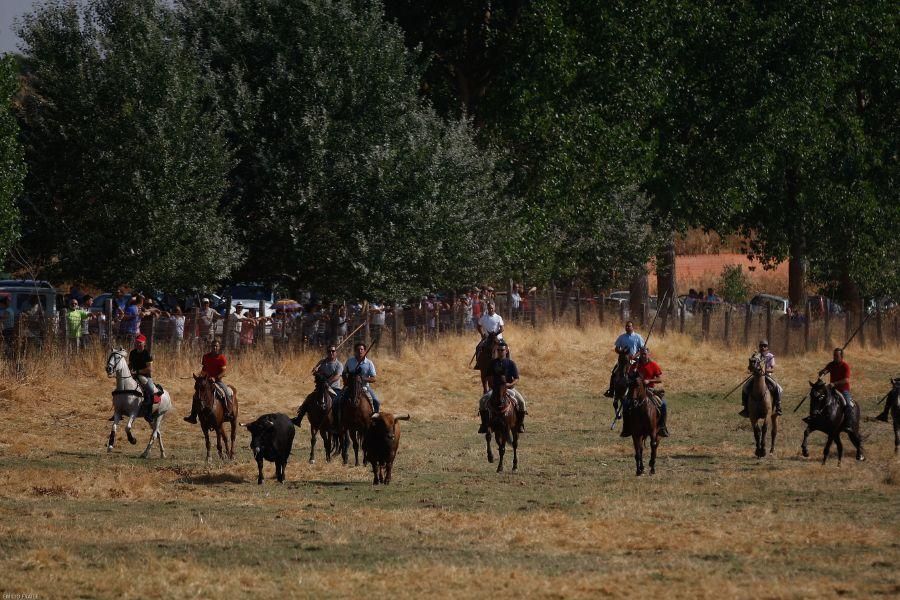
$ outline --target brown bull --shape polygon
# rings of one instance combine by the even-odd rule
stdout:
[[[390,484],[393,463],[395,459],[398,448],[400,436],[400,420],[410,420],[410,415],[395,416],[385,412],[372,414],[371,422],[365,432],[364,437],[365,454],[372,467],[374,476],[373,484]]]

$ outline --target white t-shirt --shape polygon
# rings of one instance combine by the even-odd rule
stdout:
[[[370,308],[373,312],[371,314],[371,319],[370,321],[372,325],[385,325],[385,309],[384,305],[377,303],[370,304]]]
[[[504,326],[503,318],[496,312],[493,316],[485,312],[479,320],[479,325],[481,326],[485,333],[493,333],[498,332],[500,328]],[[502,334],[498,334],[497,338],[502,339]]]

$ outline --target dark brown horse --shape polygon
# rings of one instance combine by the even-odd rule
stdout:
[[[359,466],[359,448],[365,432],[370,427],[373,411],[372,404],[357,374],[351,373],[347,375],[347,385],[344,389],[340,404],[341,414],[337,436],[340,446],[343,464],[348,464],[349,445],[352,440],[355,458],[355,466]],[[363,448],[363,459],[365,464],[365,448]]]
[[[332,409],[333,399],[330,386],[324,381],[317,379],[315,390],[306,397],[302,406],[301,413],[307,417],[310,425],[310,445],[309,464],[315,463],[315,448],[317,435],[321,435],[326,453],[326,461],[330,462],[333,451],[333,436],[332,431],[334,426]],[[298,428],[303,420],[301,415],[293,422]]]
[[[828,386],[819,378],[815,383],[810,382],[810,415],[803,420],[807,423],[801,447],[803,457],[809,457],[807,438],[812,431],[822,431],[828,436],[823,453],[823,465],[828,460],[832,443],[836,444],[838,456],[838,464],[840,465],[843,453],[843,446],[840,439],[841,432],[846,433],[856,449],[856,460],[864,461],[862,441],[859,431],[860,412],[859,405],[855,403],[849,413],[844,406],[844,401],[839,392]]]
[[[476,349],[476,354],[475,369],[480,372],[481,380],[483,387],[483,392],[487,393],[490,389],[493,374],[492,369],[492,364],[499,347],[499,340],[496,333],[489,333],[482,341]]]
[[[895,448],[895,454],[900,453],[900,378],[894,379],[892,377],[891,382],[892,388],[885,398],[886,405],[885,410],[890,412],[892,418],[894,434]]]
[[[649,460],[650,474],[655,474],[655,467],[659,437],[658,433],[659,409],[654,399],[650,396],[649,391],[640,377],[636,377],[630,385],[629,391],[630,401],[630,408],[622,417],[628,420],[633,442],[637,476],[643,475],[645,469],[643,459],[644,446],[647,438],[650,438],[651,455]]]
[[[205,376],[194,376],[196,393],[200,402],[199,423],[204,434],[206,445],[206,461],[210,462],[211,446],[209,432],[215,430],[217,439],[216,445],[220,459],[224,459],[222,447],[224,439],[225,453],[230,459],[234,459],[234,446],[238,421],[238,400],[235,388],[229,385],[232,393],[232,411],[228,419],[225,418],[224,400],[217,396],[223,392],[216,392],[217,384],[213,379]],[[230,439],[226,436],[224,429],[224,422],[229,422],[231,426]]]
[[[499,453],[499,461],[497,472],[502,472],[506,445],[508,443],[512,445],[513,451],[513,462],[512,471],[516,471],[518,462],[517,457],[518,436],[517,419],[514,400],[507,392],[505,383],[501,388],[492,390],[489,402],[490,410],[489,428],[485,435],[488,461],[493,463],[493,454],[491,446],[491,435],[493,431]]]
[[[616,373],[612,380],[612,387],[614,402],[614,410],[618,411],[622,404],[628,391],[629,386],[628,377],[628,372],[632,362],[629,357],[628,351],[618,352],[617,366]]]

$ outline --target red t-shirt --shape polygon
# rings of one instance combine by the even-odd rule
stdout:
[[[842,392],[850,392],[850,386],[849,382],[850,374],[850,365],[843,360],[839,362],[832,362],[825,366],[825,370],[829,373],[831,382],[838,381],[846,379],[847,381],[841,384],[835,385],[835,389]]]
[[[222,354],[214,355],[211,353],[207,353],[202,358],[202,367],[204,372],[210,377],[219,378],[227,364],[226,357]]]
[[[663,374],[661,369],[657,363],[653,361],[649,361],[645,364],[636,363],[636,369],[643,380],[650,380],[658,378]],[[651,383],[647,386],[651,388],[655,385]]]

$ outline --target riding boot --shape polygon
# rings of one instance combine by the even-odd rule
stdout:
[[[479,411],[481,419],[481,425],[478,431],[479,434],[483,434],[488,433],[489,421],[489,412],[485,409],[480,409]]]
[[[740,416],[747,418],[749,417],[749,413],[747,408],[748,398],[746,391],[742,391],[742,409],[739,413]]]
[[[630,420],[628,417],[628,408],[623,407],[622,412],[622,432],[620,433],[620,437],[631,437],[631,425]]]
[[[524,430],[524,425],[525,411],[521,409],[517,408],[516,410],[517,432],[520,433],[524,433],[525,429]]]
[[[776,416],[782,416],[781,394],[776,387],[772,392],[773,403]]]
[[[197,422],[197,415],[199,411],[199,399],[196,394],[193,399],[191,408],[191,412],[189,416],[183,418],[183,420],[189,423],[196,424]]]
[[[614,398],[614,394],[613,387],[614,389],[615,368],[610,377],[609,387],[604,393],[604,397],[610,398]]]
[[[667,411],[664,405],[660,410],[660,422],[658,425],[658,435],[661,437],[669,437],[669,433],[666,426],[667,420]]]

